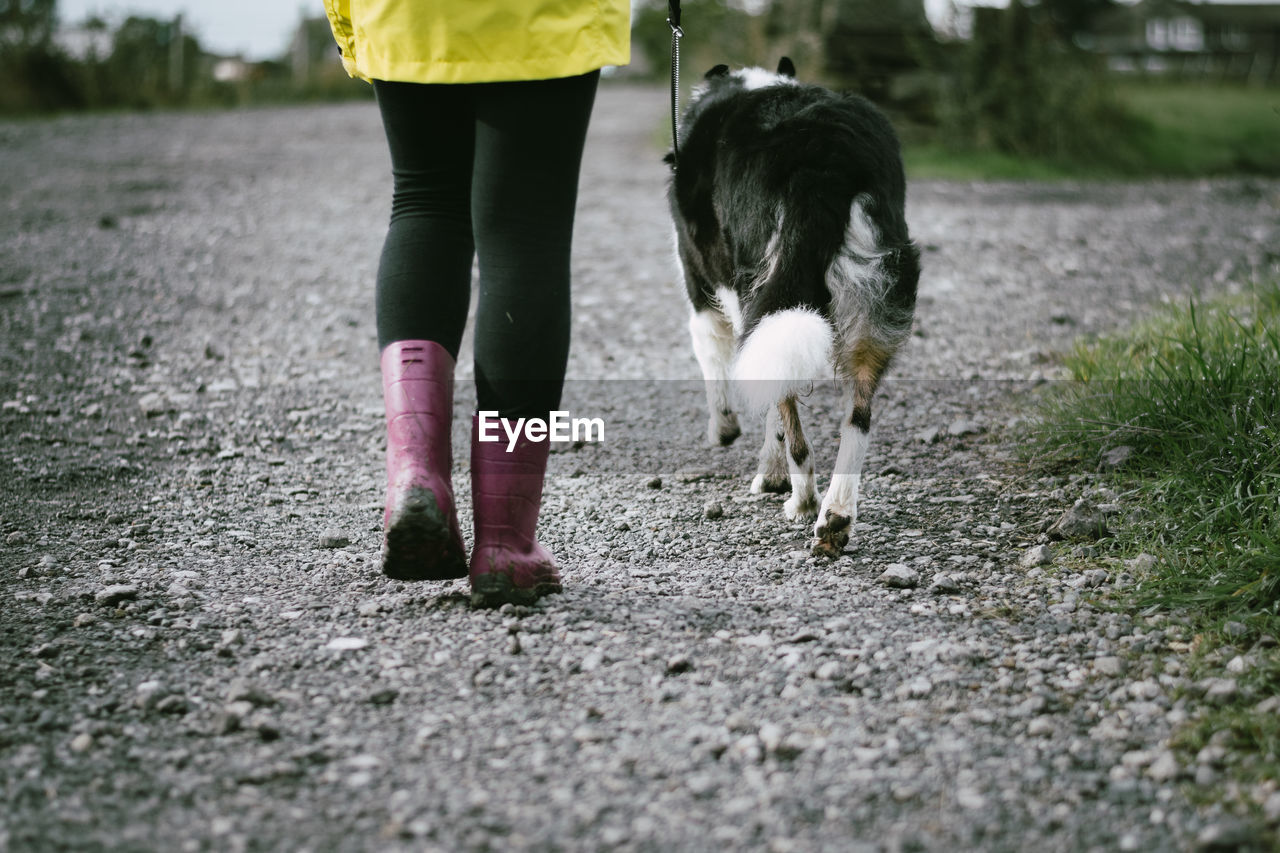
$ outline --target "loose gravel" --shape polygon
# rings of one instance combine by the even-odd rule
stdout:
[[[566,591],[531,608],[472,611],[464,584],[400,584],[378,575],[383,428],[370,285],[389,208],[389,165],[373,104],[87,117],[0,123],[0,364],[0,579],[0,792],[0,849],[291,850],[441,849],[1098,850],[1240,849],[1274,843],[1274,826],[1233,818],[1196,794],[1219,784],[1232,756],[1221,746],[1191,764],[1169,747],[1170,732],[1203,705],[1239,697],[1233,677],[1190,685],[1176,625],[1109,609],[1104,597],[1151,566],[1123,563],[1092,542],[1110,519],[1142,513],[1083,472],[1034,477],[1017,461],[1011,430],[1075,337],[1124,326],[1161,299],[1238,288],[1274,257],[1280,184],[1256,181],[1052,185],[913,183],[907,213],[925,257],[916,335],[878,400],[859,523],[847,554],[830,563],[809,556],[807,530],[783,519],[782,496],[747,494],[760,423],[730,448],[704,448],[704,403],[672,257],[657,136],[666,106],[662,91],[610,85],[601,91],[584,169],[576,241],[573,349],[565,408],[605,422],[605,440],[557,446],[550,463],[541,535],[562,563]],[[818,388],[804,412],[822,485],[835,457],[836,399]],[[461,360],[455,447],[467,446],[471,365]],[[464,528],[471,520],[464,450],[454,471]]]

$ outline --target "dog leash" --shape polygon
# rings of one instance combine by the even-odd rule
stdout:
[[[678,144],[679,88],[679,50],[680,40],[684,35],[681,25],[681,13],[680,0],[668,0],[669,13],[667,21],[671,29],[671,124],[673,155],[672,160],[673,170],[678,166],[679,153]]]

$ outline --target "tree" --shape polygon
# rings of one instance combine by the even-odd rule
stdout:
[[[1069,44],[1074,44],[1078,36],[1091,32],[1100,16],[1117,6],[1115,0],[1041,0],[1041,5],[1054,31],[1060,40]]]
[[[57,25],[56,0],[0,0],[0,50],[5,53],[49,48]]]

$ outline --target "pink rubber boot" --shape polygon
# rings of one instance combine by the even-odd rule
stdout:
[[[398,580],[440,580],[464,577],[467,573],[466,555],[456,516],[451,479],[451,436],[454,360],[437,342],[407,339],[390,344],[383,351],[381,360],[387,427],[387,501],[384,517],[383,574]]]
[[[491,433],[499,436],[499,441],[479,442],[479,419],[477,415],[473,420],[471,455],[471,469],[475,538],[470,570],[473,606],[492,607],[506,603],[529,604],[543,595],[562,591],[561,583],[553,556],[536,541],[535,533],[549,451],[549,441],[530,442],[522,433],[509,453],[507,436],[501,427]]]

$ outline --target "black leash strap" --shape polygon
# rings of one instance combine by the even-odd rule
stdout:
[[[680,40],[684,34],[680,24],[681,18],[680,0],[668,0],[669,14],[667,21],[671,29],[672,36],[671,45],[671,123],[673,150],[672,168],[677,167],[679,158],[678,141],[679,89],[679,50]]]

